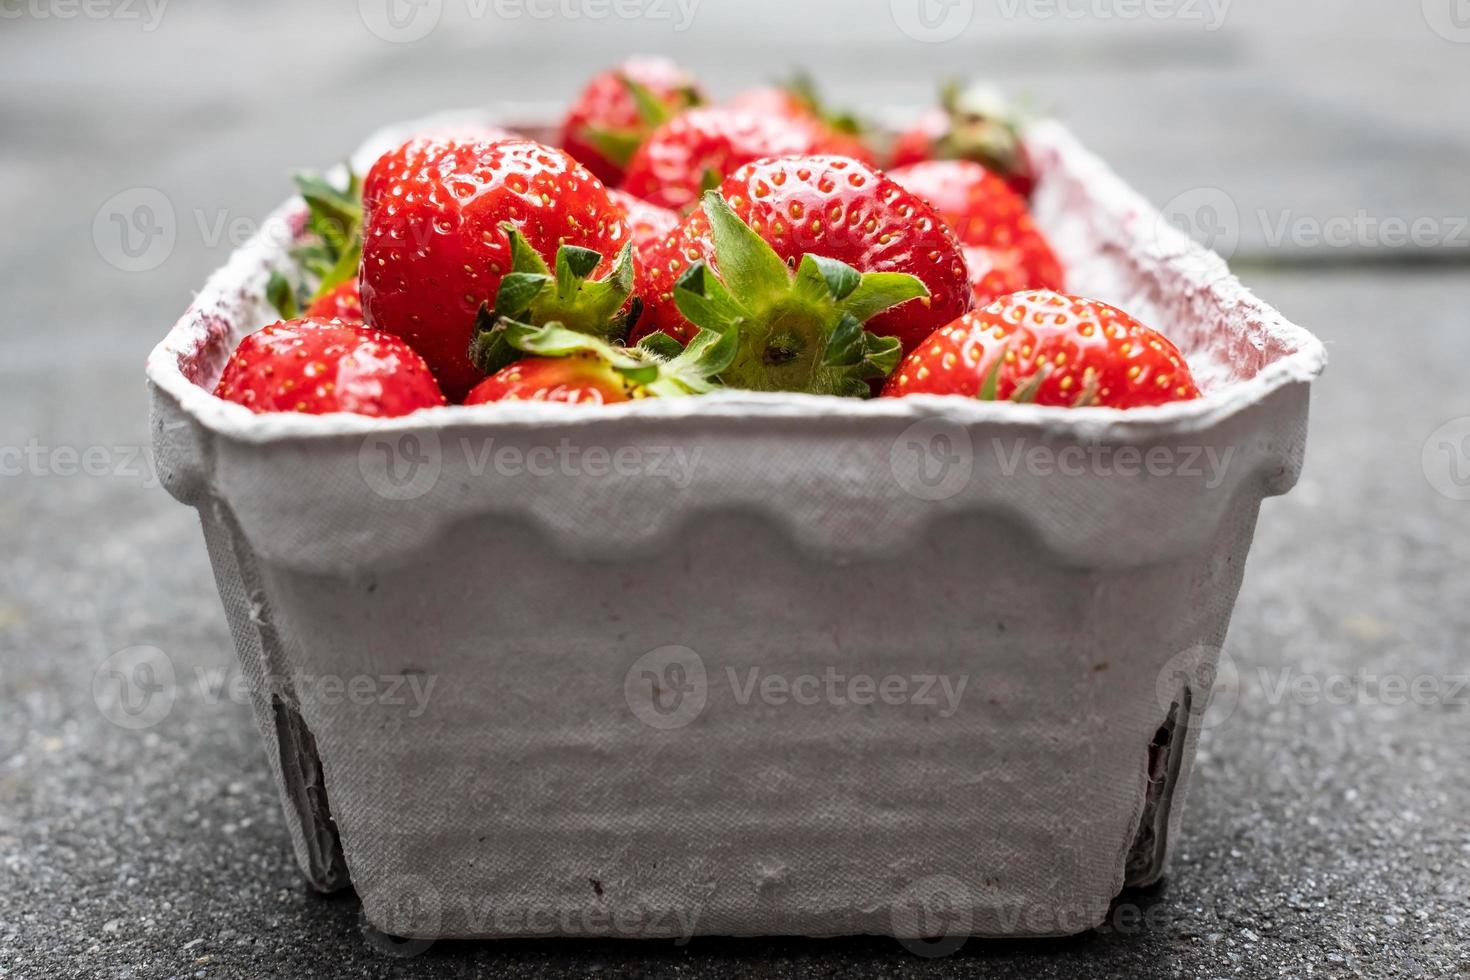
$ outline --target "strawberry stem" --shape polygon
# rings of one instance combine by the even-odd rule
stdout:
[[[706,261],[695,262],[674,285],[675,302],[687,320],[731,344],[732,356],[720,379],[731,386],[755,390],[782,390],[861,397],[870,395],[869,380],[885,377],[897,366],[901,350],[896,338],[878,337],[863,329],[862,324],[877,313],[930,294],[920,279],[901,273],[863,273],[835,259],[809,254],[803,256],[794,274],[765,240],[737,215],[718,192],[706,192],[702,204],[711,226],[718,275]]]

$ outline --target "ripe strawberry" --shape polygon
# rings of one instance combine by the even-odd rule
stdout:
[[[1035,223],[1024,201],[999,177],[971,161],[930,161],[892,170],[888,175],[892,180],[931,203],[964,245],[976,306],[984,306],[1003,295],[1029,289],[1063,289],[1064,281],[1062,266]]]
[[[861,271],[837,258],[810,253],[785,259],[772,244],[787,248],[808,236],[837,251],[884,259],[881,249],[862,248],[864,221],[877,225],[878,210],[870,204],[891,205],[891,193],[866,201],[859,194],[852,211],[855,234],[844,228],[842,205],[846,192],[874,184],[880,177],[848,158],[800,158],[767,162],[754,167],[773,181],[753,185],[758,207],[774,187],[810,180],[830,198],[832,210],[815,212],[831,219],[833,235],[809,228],[803,216],[801,234],[787,234],[783,217],[795,211],[777,212],[770,224],[741,218],[718,190],[706,192],[700,213],[701,234],[708,237],[710,259],[694,248],[683,258],[690,263],[671,287],[673,300],[686,323],[676,332],[686,336],[691,324],[699,329],[690,347],[713,335],[732,347],[728,364],[719,371],[720,382],[738,388],[866,397],[873,393],[869,383],[887,376],[902,355],[900,340],[865,330],[863,324],[913,300],[931,300],[930,291],[918,277],[900,271]],[[955,254],[953,294],[963,300],[963,268]],[[677,343],[668,332],[647,333],[642,343]],[[933,228],[944,229],[936,218],[920,218]]]
[[[361,206],[364,212],[371,211],[392,184],[422,170],[433,161],[440,159],[446,154],[446,145],[464,142],[497,142],[503,140],[525,140],[525,138],[502,128],[488,125],[457,124],[432,127],[416,134],[404,143],[380,156],[369,169],[362,182]]]
[[[445,399],[424,361],[399,338],[360,325],[313,317],[277,322],[245,337],[231,356],[215,391],[216,396],[245,406],[258,413],[295,412],[314,414],[345,412],[384,417],[407,415],[416,410],[445,404]]]
[[[380,203],[367,214],[360,284],[366,322],[405,339],[426,359],[449,398],[458,400],[483,378],[467,354],[481,308],[487,304],[524,311],[538,324],[554,319],[571,328],[618,339],[626,326],[618,317],[632,285],[631,249],[623,214],[600,182],[564,152],[531,141],[511,140],[495,142],[451,140],[433,143],[424,153],[409,153],[383,186]],[[501,301],[503,280],[512,287],[510,300]],[[598,269],[608,272],[602,280],[589,279]],[[546,261],[555,261],[554,278]]]
[[[634,155],[627,168],[623,189],[638,197],[663,207],[685,212],[697,205],[701,192],[717,186],[724,177],[750,162],[769,157],[831,153],[850,148],[850,140],[841,140],[809,120],[752,113],[723,107],[694,109],[677,116],[657,129]]]
[[[1196,398],[1201,395],[1180,352],[1166,338],[1108,304],[1045,290],[1009,295],[940,329],[901,364],[882,391],[885,398],[920,394],[953,394],[985,400],[1012,400],[1055,406],[1133,408]]]
[[[675,212],[642,200],[620,190],[613,190],[609,192],[613,202],[624,210],[635,252],[642,261],[646,253],[665,239],[677,229],[682,222],[681,217]]]
[[[483,350],[502,346],[523,355],[478,384],[465,399],[467,405],[512,400],[605,404],[649,397],[672,397],[704,393],[715,387],[709,378],[727,366],[734,349],[734,337],[726,339],[705,332],[685,350],[659,354],[653,344],[631,349],[615,347],[597,339],[553,324],[537,327],[502,318],[487,328],[476,345]]]
[[[918,278],[928,295],[893,309],[870,311],[869,331],[898,338],[906,350],[971,307],[964,257],[954,235],[931,206],[864,163],[842,157],[801,157],[762,161],[747,166],[721,183],[720,194],[742,221],[748,223],[790,268],[808,253],[840,261],[864,273],[905,273]],[[675,283],[698,260],[710,261],[723,273],[706,208],[694,211],[674,235],[647,251],[638,291],[646,306],[634,333],[635,338],[660,330],[680,340],[689,338],[691,327],[675,300]],[[749,305],[761,305],[756,297],[736,297]]]
[[[911,127],[898,136],[892,151],[891,167],[897,168],[930,160],[955,159],[975,161],[1002,177],[1013,190],[1024,198],[1029,197],[1035,185],[1035,172],[1021,137],[1021,124],[1015,112],[1001,95],[992,88],[981,86],[964,87],[952,82],[941,93],[942,108],[927,109]]]
[[[798,73],[783,84],[766,86],[741,92],[724,103],[727,107],[766,116],[777,116],[818,125],[828,136],[822,153],[850,156],[873,163],[872,153],[863,139],[869,127],[852,113],[833,110],[826,106],[813,79],[805,73]]]
[[[336,286],[315,298],[305,311],[304,316],[329,320],[337,319],[347,323],[363,324],[363,315],[360,295],[357,281],[355,277]]]
[[[633,154],[655,128],[673,116],[704,101],[692,75],[668,59],[652,57],[633,58],[592,78],[563,118],[562,147],[609,186],[619,183]]]

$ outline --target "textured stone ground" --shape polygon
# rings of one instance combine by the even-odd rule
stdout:
[[[1457,42],[1450,5],[1235,2],[1215,32],[1187,18],[1122,20],[1127,4],[1072,4],[1081,21],[1047,18],[1047,5],[974,2],[975,18],[955,41],[922,44],[903,33],[904,3],[698,4],[687,32],[660,21],[473,17],[477,4],[443,0],[443,21],[416,43],[386,43],[363,26],[360,6],[170,4],[150,31],[147,8],[112,5],[109,19],[62,18],[66,4],[9,5],[0,43],[0,210],[7,218],[0,242],[0,447],[35,447],[44,464],[0,477],[0,977],[522,976],[597,975],[1132,977],[1470,977],[1470,688],[1454,689],[1470,670],[1470,502],[1452,500],[1455,460],[1421,452],[1441,424],[1470,415],[1470,234],[1456,223],[1470,214],[1469,44]],[[720,88],[806,61],[855,101],[920,102],[935,74],[990,72],[1056,110],[1158,202],[1218,188],[1234,210],[1220,239],[1261,294],[1329,342],[1334,363],[1317,391],[1308,466],[1296,492],[1266,505],[1228,647],[1241,679],[1235,710],[1207,734],[1168,884],[1126,899],[1113,928],[1065,942],[971,943],[948,959],[921,960],[887,939],[440,944],[412,961],[387,958],[362,939],[355,898],[318,898],[301,885],[247,707],[187,684],[162,722],[140,733],[111,725],[92,699],[93,673],[111,653],[137,644],[160,647],[189,678],[230,672],[233,656],[193,515],[151,483],[141,360],[207,272],[228,254],[235,219],[257,220],[284,196],[287,167],[328,162],[380,121],[499,98],[539,101],[565,98],[585,65],[631,49],[680,51]],[[157,188],[175,212],[174,248],[132,260],[94,242],[94,221],[114,194]],[[1390,705],[1378,677],[1431,678],[1432,697]],[[67,450],[94,448],[100,475],[67,475]],[[768,39],[758,20],[780,11],[806,27]],[[1347,696],[1312,695],[1302,679],[1349,679]],[[1392,220],[1430,229],[1416,246],[1393,240]]]

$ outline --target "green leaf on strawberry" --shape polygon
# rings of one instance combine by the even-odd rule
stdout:
[[[273,272],[266,296],[284,318],[290,318],[342,284],[356,277],[361,256],[363,216],[361,183],[357,175],[348,167],[346,187],[338,187],[323,175],[307,172],[293,173],[292,178],[307,206],[306,238],[290,251],[298,274],[289,277],[280,272]]]
[[[902,273],[863,273],[835,259],[805,254],[794,273],[756,231],[739,218],[718,192],[708,192],[702,203],[710,222],[717,272],[702,260],[691,266],[675,284],[674,297],[680,311],[690,322],[731,342],[735,353],[720,379],[730,386],[755,390],[783,390],[863,397],[870,395],[868,381],[886,377],[898,363],[901,345],[895,338],[875,336],[861,325],[872,316],[907,301],[930,295],[918,278]]]

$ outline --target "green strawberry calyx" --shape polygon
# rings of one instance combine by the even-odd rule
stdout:
[[[306,171],[293,174],[292,179],[307,206],[306,237],[290,251],[297,271],[294,277],[273,269],[267,284],[266,297],[285,319],[293,318],[319,298],[358,275],[363,239],[362,185],[358,175],[348,166],[346,187],[338,187],[321,174]]]
[[[672,99],[666,101],[646,86],[633,79],[625,73],[619,73],[617,77],[632,99],[637,111],[638,122],[635,126],[619,129],[586,125],[581,128],[581,136],[608,160],[621,167],[625,167],[639,147],[653,130],[683,110],[701,105],[702,98],[694,87],[682,87],[672,93]]]
[[[604,260],[601,252],[565,243],[558,248],[552,269],[512,223],[502,224],[510,245],[512,270],[503,276],[493,302],[482,305],[470,351],[471,360],[488,375],[514,360],[516,351],[505,344],[505,334],[494,329],[501,319],[537,325],[556,323],[563,328],[615,344],[623,340],[642,309],[641,301],[630,298],[635,278],[631,243],[625,244],[606,275],[597,279],[589,278]]]
[[[941,104],[950,119],[947,131],[939,141],[936,154],[939,158],[972,160],[1003,177],[1020,177],[1030,173],[1030,162],[1025,152],[1021,133],[1027,117],[991,86],[965,84],[951,80],[941,89]]]
[[[724,337],[735,335],[734,357],[720,379],[733,388],[867,397],[871,392],[869,381],[886,377],[898,364],[902,347],[896,338],[875,336],[862,325],[877,314],[911,300],[927,298],[930,292],[918,278],[899,272],[861,272],[840,261],[811,254],[803,255],[794,272],[763,238],[740,218],[717,191],[709,191],[703,197],[703,208],[710,221],[715,253],[713,266],[702,260],[690,267],[675,284],[674,297],[679,310],[693,325]]]
[[[512,362],[523,356],[550,358],[580,357],[596,360],[633,392],[636,397],[678,397],[708,393],[719,385],[712,379],[727,368],[734,354],[734,337],[701,330],[685,348],[663,333],[651,335],[634,348],[621,347],[554,322],[538,326],[500,317],[487,331],[495,336],[486,340],[488,346],[500,345],[515,353]]]

